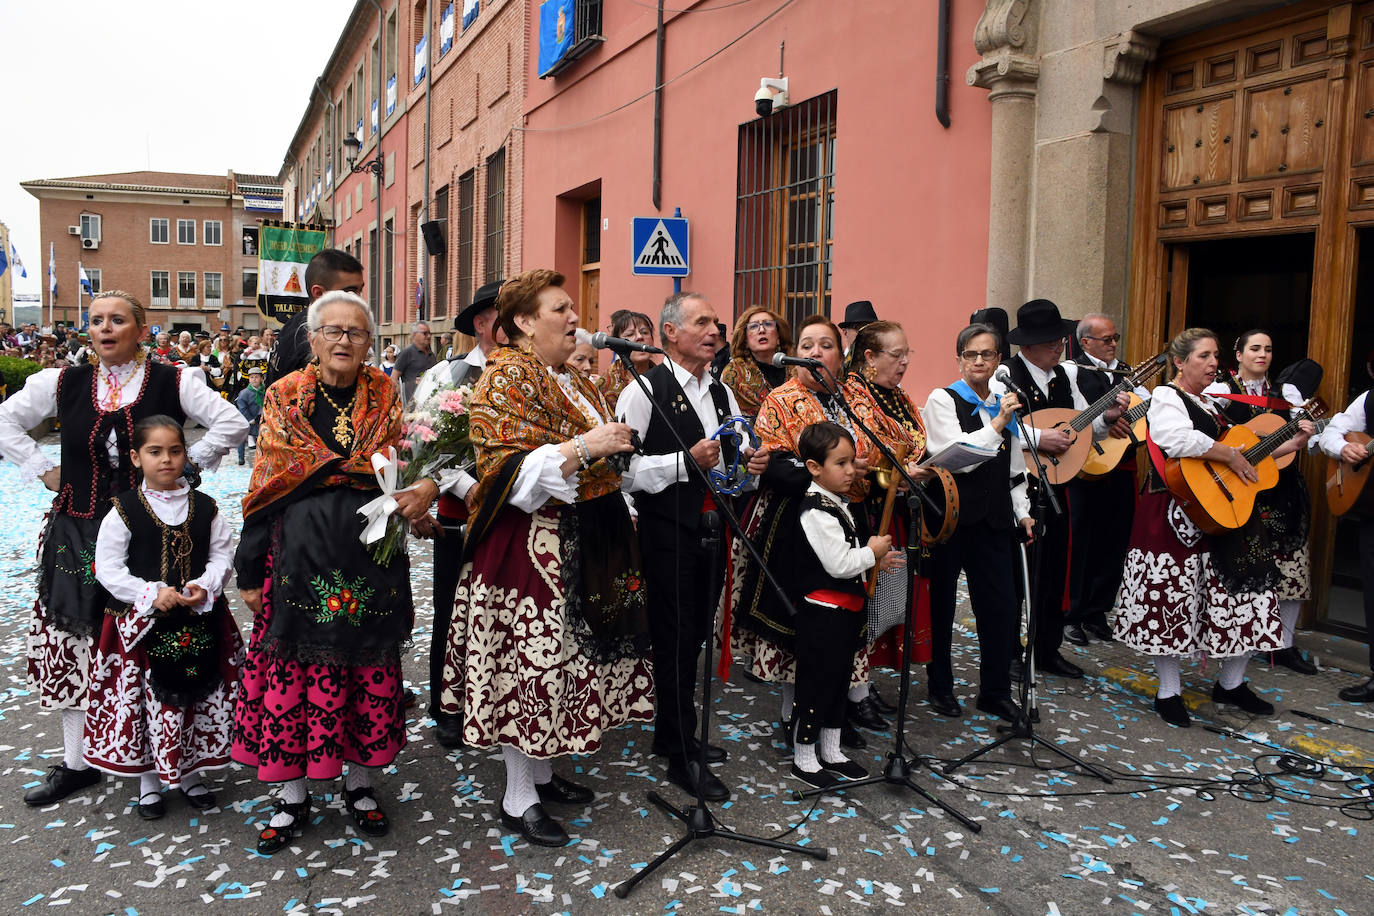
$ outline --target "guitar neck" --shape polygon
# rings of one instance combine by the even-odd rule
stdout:
[[[1118,395],[1128,389],[1128,382],[1118,382],[1101,397],[1069,421],[1069,425],[1076,433],[1086,429],[1101,415],[1115,403]]]
[[[1125,418],[1128,425],[1132,425],[1147,416],[1151,400],[1147,398],[1138,405],[1126,412]]]
[[[1298,431],[1298,424],[1303,420],[1311,420],[1310,416],[1305,413],[1298,418],[1290,420],[1272,433],[1264,437],[1257,443],[1245,452],[1245,457],[1253,465],[1269,456],[1279,447],[1294,437]]]

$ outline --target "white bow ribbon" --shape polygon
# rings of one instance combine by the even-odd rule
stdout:
[[[357,513],[366,517],[365,527],[360,537],[361,542],[369,546],[384,536],[390,517],[399,506],[394,497],[396,493],[404,492],[414,489],[418,483],[400,489],[396,487],[398,464],[395,447],[387,448],[387,453],[375,452],[370,459],[378,484],[382,490],[382,495],[375,498],[358,509]]]

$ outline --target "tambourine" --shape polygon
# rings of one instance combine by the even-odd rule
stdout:
[[[760,441],[749,418],[742,416],[732,416],[723,422],[709,438],[716,441],[732,440],[735,446],[734,462],[724,471],[712,467],[709,472],[711,478],[721,493],[728,495],[739,494],[747,484],[751,476],[747,470],[748,459],[744,454],[745,447],[758,450]]]
[[[959,497],[957,485],[953,474],[945,468],[937,467],[933,469],[936,475],[935,481],[926,482],[925,489],[933,501],[942,506],[941,521],[938,531],[931,532],[926,520],[927,512],[923,510],[921,517],[922,539],[926,544],[939,544],[947,542],[952,536],[958,525],[959,511]]]

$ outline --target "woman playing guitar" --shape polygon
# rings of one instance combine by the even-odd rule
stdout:
[[[1271,651],[1281,647],[1281,629],[1275,585],[1275,568],[1269,556],[1250,552],[1261,548],[1254,521],[1231,535],[1206,537],[1179,508],[1163,484],[1163,458],[1203,457],[1226,465],[1249,482],[1259,477],[1240,451],[1217,442],[1228,423],[1216,402],[1202,393],[1218,374],[1217,335],[1203,328],[1186,329],[1171,342],[1167,353],[1178,374],[1172,383],[1154,388],[1148,416],[1150,467],[1136,510],[1114,627],[1116,637],[1143,654],[1153,656],[1160,684],[1153,707],[1167,723],[1184,728],[1191,723],[1181,696],[1180,659],[1199,652],[1224,660],[1211,696],[1215,702],[1233,705],[1253,715],[1272,715],[1274,707],[1251,691],[1243,678],[1246,663],[1254,650]]]
[[[1262,492],[1256,501],[1254,515],[1267,529],[1279,575],[1277,587],[1282,625],[1282,648],[1272,654],[1273,662],[1302,674],[1315,675],[1318,669],[1294,648],[1294,633],[1302,602],[1310,597],[1310,558],[1307,542],[1310,517],[1307,487],[1296,461],[1281,471],[1278,486]],[[1306,399],[1294,384],[1272,386],[1266,372],[1272,364],[1273,348],[1271,335],[1261,329],[1251,329],[1237,338],[1234,347],[1238,371],[1218,373],[1218,377],[1203,393],[1217,397],[1224,403],[1223,412],[1234,423],[1243,423],[1268,412],[1280,414],[1286,421]],[[1309,420],[1299,424],[1301,434],[1292,441],[1305,443],[1315,430]],[[1285,446],[1280,450],[1286,453],[1302,446]]]

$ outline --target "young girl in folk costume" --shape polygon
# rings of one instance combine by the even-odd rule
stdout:
[[[137,812],[145,819],[158,819],[166,813],[160,786],[180,789],[188,804],[199,810],[215,806],[215,795],[203,784],[203,773],[229,765],[230,723],[238,686],[237,668],[243,653],[242,643],[222,592],[232,566],[232,533],[211,498],[190,487],[182,476],[187,457],[183,428],[171,417],[154,414],[133,425],[131,461],[142,473],[141,485],[116,496],[99,529],[95,555],[96,577],[111,596],[91,667],[91,693],[86,713],[87,763],[113,775],[139,776],[140,788]]]
[[[827,421],[806,426],[799,439],[797,452],[813,480],[802,499],[799,520],[803,537],[798,539],[795,570],[796,642],[795,747],[792,774],[813,787],[826,788],[844,779],[857,779],[868,775],[863,767],[845,757],[840,746],[840,731],[845,722],[847,691],[854,650],[860,647],[865,624],[866,573],[876,565],[885,571],[903,566],[901,554],[892,552],[891,536],[868,536],[869,526],[862,504],[852,508],[846,497],[856,478],[854,437],[841,425]]]

